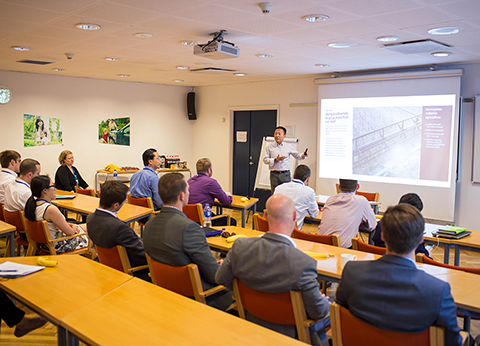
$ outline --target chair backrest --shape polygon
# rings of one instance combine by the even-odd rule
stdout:
[[[256,214],[253,215],[254,220],[255,230],[264,232],[268,232],[269,230],[268,221],[263,217],[256,213]]]
[[[357,195],[359,195],[363,196],[369,201],[371,201],[378,202],[380,198],[380,194],[379,193],[375,193],[365,192],[357,191]]]
[[[5,221],[3,213],[4,207],[3,209],[4,204],[2,203],[0,203],[0,219],[1,221]]]
[[[184,266],[171,266],[157,261],[153,259],[146,253],[147,260],[153,283],[164,288],[187,297],[195,297],[195,294],[190,275],[190,271],[194,268],[198,271],[197,265],[191,264]],[[200,282],[200,278],[198,275],[198,279]],[[201,281],[200,286],[201,288]]]
[[[204,218],[202,204],[198,203],[196,204],[187,204],[187,205],[183,207],[183,212],[187,217],[188,218],[195,222],[200,223],[198,224],[203,225]]]
[[[116,269],[122,272],[129,273],[129,270],[131,267],[125,247],[118,245],[110,248],[106,248],[95,245],[95,247],[100,263],[108,266],[114,269]]]
[[[35,241],[37,243],[41,243],[46,244],[49,240],[46,238],[45,229],[48,231],[48,225],[47,221],[44,220],[40,221],[32,221],[28,219],[25,218],[25,221],[26,231],[31,240]]]
[[[340,185],[339,183],[336,183],[336,192],[337,194],[341,192]]]
[[[364,242],[360,239],[360,238],[356,237],[352,239],[352,248],[359,251],[371,253],[380,255],[384,255],[386,252],[386,248],[376,246],[368,244]]]
[[[4,219],[5,222],[10,224],[16,227],[17,232],[25,232],[25,226],[24,219],[25,221],[24,215],[24,211],[22,211],[10,212],[4,209],[3,211]]]
[[[427,346],[444,346],[444,331],[442,327],[433,326],[420,333],[403,333],[384,330],[369,324],[355,317],[345,308],[334,302],[330,307],[330,315],[331,321],[333,346],[364,346],[379,345],[400,346],[404,345]]]
[[[480,274],[480,268],[476,268],[462,267],[451,265],[436,261],[429,258],[424,254],[417,254],[416,257],[416,261],[422,263],[428,264],[451,269],[463,271],[476,274]]]
[[[75,189],[76,193],[84,195],[96,197],[95,192],[95,190],[90,188],[84,189],[82,189],[77,186],[75,186]]]
[[[128,201],[130,204],[148,208],[154,209],[153,203],[151,197],[141,198],[135,198],[128,194]]]
[[[301,231],[295,228],[292,234],[293,238],[305,240],[324,244],[329,245],[331,245],[339,247],[341,246],[340,238],[338,234],[326,235],[322,235],[312,234]]]

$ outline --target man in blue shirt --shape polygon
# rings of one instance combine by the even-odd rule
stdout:
[[[144,164],[144,169],[134,174],[131,179],[130,184],[130,192],[132,197],[137,198],[142,198],[151,197],[154,205],[155,210],[159,210],[163,204],[158,192],[158,185],[159,179],[157,175],[156,170],[160,168],[161,162],[160,156],[156,149],[150,148],[143,153],[142,157]]]

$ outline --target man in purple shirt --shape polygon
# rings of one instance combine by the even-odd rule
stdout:
[[[190,194],[188,204],[194,204],[201,203],[204,208],[207,203],[213,208],[215,197],[222,205],[228,205],[232,203],[232,196],[225,193],[219,184],[215,179],[211,178],[213,174],[212,162],[207,158],[202,158],[197,161],[196,166],[197,174],[188,180]],[[221,226],[226,225],[226,218],[220,218],[212,221],[212,226]],[[230,224],[236,227],[236,220],[232,218]]]

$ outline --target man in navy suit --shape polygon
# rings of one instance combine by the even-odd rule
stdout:
[[[449,284],[418,269],[413,259],[415,250],[423,240],[424,220],[421,214],[414,206],[403,204],[388,208],[381,221],[382,231],[382,237],[386,244],[386,254],[378,260],[372,261],[349,261],[343,270],[341,282],[337,290],[336,297],[337,303],[347,308],[352,315],[368,323],[385,330],[414,333],[423,331],[432,325],[437,325],[445,328],[445,345],[461,345],[460,329],[456,319],[456,306],[450,291]]]

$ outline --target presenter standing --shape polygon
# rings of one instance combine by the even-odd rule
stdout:
[[[284,143],[284,139],[286,138],[286,128],[282,126],[277,126],[274,133],[275,143],[269,144],[266,148],[265,155],[263,162],[269,166],[270,172],[271,193],[273,194],[276,187],[282,183],[291,181],[290,166],[289,159],[290,155],[299,160],[303,160],[308,154],[306,149],[302,155],[297,151],[288,143]]]

